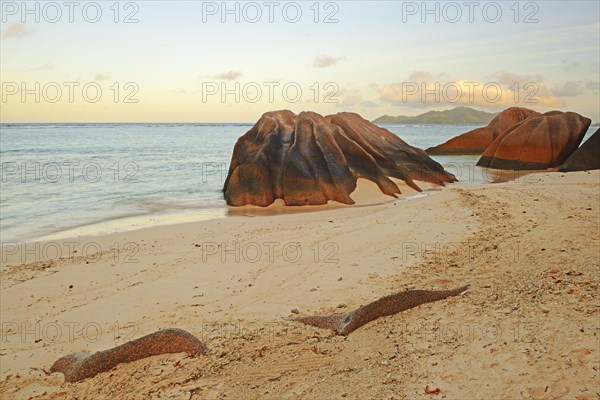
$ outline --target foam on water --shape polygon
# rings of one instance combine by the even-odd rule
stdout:
[[[170,225],[180,223],[209,220],[223,217],[227,215],[227,207],[220,208],[163,214],[147,214],[128,217],[116,218],[84,225],[76,227],[61,229],[56,232],[39,237],[30,239],[32,241],[49,241],[84,236],[94,236],[158,226]]]

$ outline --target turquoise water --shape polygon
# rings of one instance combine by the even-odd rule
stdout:
[[[2,124],[0,139],[1,178],[0,205],[0,236],[3,243],[17,241],[105,233],[159,224],[222,217],[228,213],[221,192],[235,141],[249,129],[253,124],[146,124],[142,123],[116,124]],[[473,126],[439,125],[386,125],[385,127],[412,145],[422,148],[433,146],[473,128]],[[463,182],[485,182],[488,176],[475,166],[478,157],[433,157]]]

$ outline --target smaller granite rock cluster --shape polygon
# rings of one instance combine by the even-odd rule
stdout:
[[[454,155],[467,154],[482,155],[477,164],[478,166],[499,169],[522,170],[542,170],[559,167],[561,171],[595,169],[599,168],[598,154],[597,133],[582,148],[578,149],[592,121],[576,113],[571,112],[551,111],[543,114],[524,108],[512,107],[499,114],[485,127],[475,129],[451,139],[440,145],[427,149],[428,154],[437,155]]]

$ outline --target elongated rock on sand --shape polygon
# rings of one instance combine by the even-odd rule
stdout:
[[[70,354],[59,359],[51,366],[50,372],[60,372],[64,374],[66,382],[77,382],[109,370],[122,363],[126,363],[152,356],[164,354],[184,352],[191,356],[203,355],[207,350],[206,346],[192,334],[184,330],[173,328],[159,331],[110,349],[92,354],[86,352]]]
[[[432,290],[411,290],[402,292],[387,296],[345,314],[335,314],[327,316],[311,316],[296,318],[292,320],[309,325],[332,330],[338,334],[345,336],[364,325],[378,318],[395,314],[422,304],[437,301],[451,296],[455,296],[465,291],[470,285],[465,285],[456,289],[436,291]]]

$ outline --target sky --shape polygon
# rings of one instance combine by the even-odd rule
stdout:
[[[528,107],[540,111],[558,110],[578,112],[596,122],[600,120],[600,1],[458,1],[454,2],[418,1],[258,1],[254,2],[156,1],[38,2],[2,1],[0,28],[1,122],[256,122],[265,111],[288,109],[297,113],[306,110],[327,114],[352,110],[371,120],[383,115],[415,115],[429,111],[465,106],[496,113],[510,106]]]

